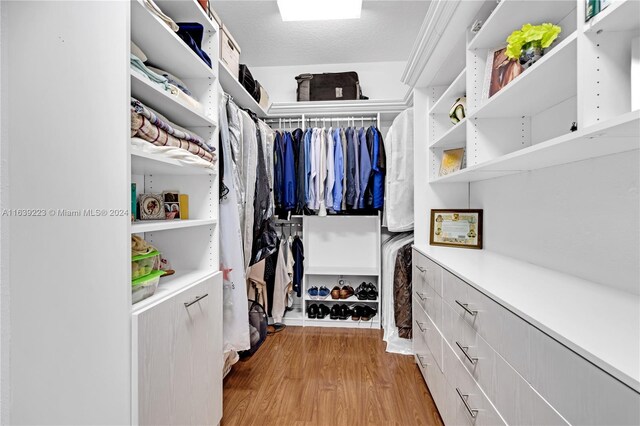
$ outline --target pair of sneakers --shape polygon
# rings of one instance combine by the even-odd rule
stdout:
[[[331,292],[327,287],[323,286],[319,287],[313,286],[307,290],[307,292],[312,300],[323,300],[327,298]]]
[[[370,283],[362,282],[358,287],[355,292],[356,296],[358,300],[376,300],[378,297],[378,291],[376,287],[373,283],[369,282]]]

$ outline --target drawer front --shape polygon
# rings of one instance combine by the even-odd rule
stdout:
[[[421,291],[415,290],[412,298],[417,301],[418,305],[423,309],[435,324],[439,330],[442,326],[442,301],[441,296],[437,293],[428,284],[424,284]]]
[[[446,270],[444,271],[443,282],[444,301],[454,312],[483,338],[493,349],[507,360],[527,381],[530,377],[530,335],[532,326],[511,312]],[[445,317],[443,306],[443,322]]]
[[[442,295],[442,278],[443,268],[438,265],[414,249],[413,264],[415,269],[414,273],[414,277],[420,277],[423,282],[439,294]]]
[[[449,396],[452,402],[451,414],[448,416],[454,420],[449,424],[482,426],[487,425],[504,425],[505,423],[472,377],[465,368],[449,346],[445,344],[444,351],[444,375],[450,387]]]
[[[413,306],[413,319],[412,342],[412,346],[415,359],[426,381],[426,360],[427,352],[429,352],[424,335],[421,331],[425,326],[427,322],[426,315],[422,309],[417,304],[414,299]]]
[[[436,326],[426,313],[418,306],[414,305],[415,307],[414,311],[416,314],[414,317],[414,325],[413,334],[414,338],[419,338],[423,340],[430,351],[436,363],[437,367],[441,370],[443,365],[442,360],[442,350],[443,340]]]
[[[221,285],[214,286],[217,276],[197,284],[154,306],[135,315],[133,319],[134,329],[134,373],[137,380],[137,391],[134,395],[137,401],[134,405],[134,422],[141,425],[172,424],[216,424],[221,418],[222,354],[222,332],[220,319]],[[184,305],[196,301],[189,307]]]
[[[583,358],[540,331],[533,328],[531,335],[531,384],[539,394],[565,418],[569,423],[585,425],[640,425],[640,394],[623,384]]]
[[[428,351],[424,361],[425,380],[441,417],[445,424],[454,424],[447,420],[449,413],[448,411],[451,404],[448,393],[449,387],[441,371],[437,366],[433,357],[430,351]]]

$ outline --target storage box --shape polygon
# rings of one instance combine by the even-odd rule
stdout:
[[[220,40],[220,59],[224,65],[228,68],[231,73],[237,79],[239,74],[240,54],[240,48],[237,43],[230,34],[228,28],[223,24],[221,29]]]
[[[162,271],[154,271],[148,275],[133,281],[132,284],[132,304],[137,303],[153,295],[157,288],[160,278],[166,272]]]
[[[260,100],[259,104],[265,111],[268,110],[270,105],[269,96],[267,92],[263,86],[260,86]]]
[[[160,254],[157,250],[152,252],[144,255],[139,255],[132,257],[131,266],[132,282],[138,279],[146,276],[150,274],[155,270],[159,268],[160,260]]]

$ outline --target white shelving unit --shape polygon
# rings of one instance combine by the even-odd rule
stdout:
[[[638,240],[598,223],[612,211],[621,212],[617,222],[638,232],[636,189],[639,181],[640,109],[633,110],[630,94],[634,77],[631,73],[631,44],[640,34],[640,1],[616,0],[586,23],[584,0],[459,2],[453,17],[446,15],[448,1],[439,1],[430,8],[436,16],[426,21],[405,73],[405,81],[414,84],[415,136],[415,228],[414,283],[423,282],[425,298],[413,312],[419,325],[413,327],[416,359],[445,423],[496,423],[491,416],[498,413],[506,423],[542,424],[553,420],[535,420],[546,411],[571,424],[594,422],[638,423],[638,413],[632,409],[640,400],[636,341],[640,332],[637,281]],[[563,32],[542,58],[488,99],[486,91],[489,54],[505,45],[509,34],[526,23],[537,24],[549,22],[559,25]],[[483,250],[467,250],[429,245],[431,209],[484,209]],[[482,357],[474,364],[463,355],[467,347],[472,356],[482,355],[484,345],[491,348],[528,382],[524,389],[511,383],[507,387],[535,391],[547,401],[533,409],[531,418],[522,417],[534,398],[500,398],[501,381],[489,386],[482,368],[494,368]],[[466,168],[445,176],[439,176],[443,148],[466,148]],[[574,306],[590,306],[599,311],[618,305],[596,328],[587,326],[568,311]],[[467,120],[453,127],[445,113],[456,91],[467,93]],[[509,314],[499,314],[455,282],[478,283],[477,292]],[[466,33],[433,41],[448,22],[464,22]],[[528,334],[506,326],[509,316],[531,327]],[[594,387],[607,389],[588,403],[592,410],[588,415],[582,409]],[[435,72],[463,60],[464,78],[457,72]],[[546,336],[548,350],[541,350],[540,340],[527,344],[528,336]],[[466,402],[478,411],[474,421],[464,414]],[[468,334],[457,326],[459,317],[470,325]],[[630,347],[612,351],[611,339]],[[468,389],[466,401],[455,390],[461,385]],[[471,27],[478,19],[483,25],[475,34]],[[527,357],[524,362],[511,362],[519,355]],[[511,338],[518,350],[507,350]],[[615,255],[607,256],[611,246],[616,246]],[[545,361],[535,361],[536,351]]]
[[[216,225],[216,219],[202,219],[198,220],[194,219],[185,220],[175,219],[173,220],[158,220],[144,221],[140,223],[133,224],[131,227],[131,233],[136,234],[148,232],[158,231],[187,228],[191,227],[212,226]]]
[[[331,299],[331,297],[322,300],[312,299],[307,292],[308,288],[324,286],[331,290],[342,279],[355,290],[362,282],[373,283],[381,295],[381,275],[380,264],[381,229],[379,216],[303,216],[303,239],[305,246],[305,275],[303,281],[302,298],[304,312],[298,312],[296,317],[302,316],[302,326],[357,328],[380,328],[380,296],[375,300],[359,301],[355,295],[347,299]],[[350,317],[346,320],[331,320],[328,315],[325,319],[309,319],[306,313],[307,307],[312,304],[324,304],[330,308],[335,304],[351,306],[374,306],[377,311],[376,315],[368,321],[353,321]]]

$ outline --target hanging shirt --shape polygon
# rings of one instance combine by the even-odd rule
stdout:
[[[337,212],[342,210],[343,184],[344,170],[342,142],[340,138],[340,129],[335,129],[333,134],[334,144],[334,177],[333,200],[333,210]]]
[[[346,179],[345,166],[347,163],[347,141],[344,129],[340,127],[340,137],[343,156],[342,165],[342,178],[341,182],[342,188],[342,194],[341,210],[345,211],[347,207],[346,202]]]
[[[318,153],[316,150],[318,143],[318,134],[317,129],[312,130],[312,135],[310,145],[310,163],[308,197],[307,208],[314,210],[318,208],[316,204],[316,193],[318,189],[317,182],[319,178],[318,175]]]
[[[365,136],[368,150],[370,155],[371,165],[371,170],[368,181],[364,199],[365,204],[365,208],[369,209],[373,207],[373,191],[374,171],[374,167],[378,160],[378,155],[377,146],[374,151],[374,133],[373,127],[369,127],[366,131]]]
[[[304,136],[304,187],[305,197],[304,202],[308,205],[310,199],[309,194],[309,190],[310,186],[309,184],[311,172],[311,143],[313,131],[312,129],[307,129]]]
[[[357,207],[358,201],[356,194],[356,182],[359,178],[356,172],[356,162],[357,154],[356,145],[354,139],[354,130],[351,128],[347,128],[346,132],[347,144],[346,179],[346,198],[347,206],[351,208]]]
[[[294,145],[296,152],[296,168],[295,172],[296,182],[296,211],[301,215],[306,201],[306,192],[305,188],[306,184],[305,165],[305,158],[304,135],[303,130],[297,129],[294,133]]]
[[[375,160],[372,165],[373,173],[373,186],[372,190],[373,194],[373,200],[372,207],[375,209],[383,209],[384,203],[384,197],[386,165],[386,156],[382,136],[377,128],[373,127],[374,145],[373,143],[374,151],[374,156]]]
[[[360,145],[358,132],[355,127],[353,130],[353,138],[355,149],[355,192],[355,201],[352,208],[356,209],[359,208],[359,200],[361,191],[360,188]]]
[[[273,186],[275,206],[278,209],[282,207],[282,202],[284,190],[284,157],[283,142],[284,134],[278,131],[275,135],[274,148],[274,188]]]
[[[333,209],[333,193],[335,181],[335,165],[334,158],[335,142],[333,134],[333,129],[330,127],[327,133],[326,143],[327,169],[327,176],[325,190],[325,204],[327,209]]]
[[[288,290],[291,280],[288,274],[285,256],[284,252],[287,248],[287,243],[286,239],[282,239],[277,259],[273,292],[272,305],[271,313],[275,323],[281,323],[286,309],[288,296]]]
[[[325,188],[327,176],[327,137],[325,129],[319,129],[319,145],[318,162],[319,166],[318,171],[318,191],[316,194],[318,209],[318,216],[326,216],[327,214],[325,200]]]
[[[358,202],[358,208],[365,208],[366,194],[371,174],[371,155],[365,137],[365,131],[363,127],[358,131],[358,135],[360,146],[360,154],[359,158],[360,162],[360,194]]]
[[[296,293],[298,297],[301,297],[302,291],[302,281],[304,274],[304,249],[302,240],[297,236],[295,236],[292,245],[292,249],[294,261],[293,281],[293,288]]]
[[[283,148],[284,154],[283,193],[282,206],[287,212],[294,209],[296,205],[296,191],[295,168],[295,154],[293,141],[291,133],[285,131]]]

